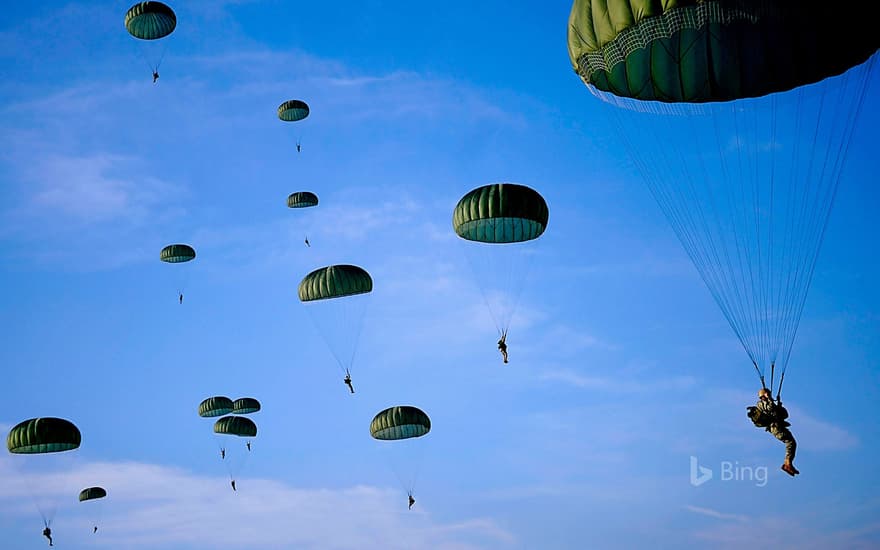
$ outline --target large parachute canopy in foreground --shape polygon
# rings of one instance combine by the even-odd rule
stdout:
[[[177,19],[173,10],[165,4],[157,1],[144,1],[133,5],[125,15],[125,27],[133,37],[143,40],[156,40],[167,36],[173,32],[176,27]]]
[[[28,419],[22,422],[11,429],[7,437],[7,448],[10,453],[19,454],[37,454],[63,452],[77,449],[81,443],[81,434],[78,428],[70,421],[63,419],[50,417]]]
[[[594,96],[604,101],[593,108],[607,110],[607,120],[591,112],[591,123],[599,132],[604,119],[612,126],[750,358],[763,383],[769,366],[771,390],[778,372],[781,385],[851,140],[867,91],[880,39],[875,18],[862,12],[865,2],[844,1],[833,4],[817,0],[575,0],[568,23],[568,47],[572,66]]]
[[[878,35],[875,18],[859,15],[857,8],[865,6],[861,2],[845,1],[832,5],[822,0],[575,0],[570,15],[568,31],[568,48],[573,67],[585,83],[599,90],[634,99],[670,102],[715,102],[757,97],[788,90],[839,74],[867,60],[877,48]]]

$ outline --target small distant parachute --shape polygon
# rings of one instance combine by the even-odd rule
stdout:
[[[353,364],[367,303],[367,299],[373,288],[373,281],[368,272],[361,267],[343,264],[324,267],[313,271],[304,277],[297,288],[300,301],[304,303],[319,332],[324,339],[342,372],[348,375]]]
[[[287,206],[290,208],[304,208],[313,207],[318,205],[318,198],[314,193],[306,191],[301,192],[295,192],[289,195],[287,202]]]
[[[545,230],[549,219],[549,209],[544,199],[537,191],[522,185],[505,183],[487,185],[473,190],[460,199],[453,212],[453,228],[462,239],[495,244],[517,243],[535,239],[541,236]]]
[[[288,122],[292,122],[299,121],[306,118],[310,112],[309,107],[304,101],[298,100],[289,100],[281,104],[278,108],[278,118],[283,121]]]
[[[257,434],[257,425],[247,417],[239,416],[226,416],[217,420],[214,424],[213,429],[216,439],[221,450],[222,461],[232,481],[236,480],[251,454],[251,441],[247,441],[246,445],[235,445],[231,447],[223,440],[231,436],[242,438],[254,438]]]
[[[483,186],[470,191],[459,200],[454,209],[452,223],[454,230],[459,237],[467,241],[463,248],[500,336],[506,335],[530,270],[535,251],[533,242],[544,234],[549,220],[549,208],[544,198],[536,190],[523,185],[508,183],[498,183]]]
[[[10,453],[17,454],[37,454],[63,452],[77,449],[81,442],[81,434],[78,428],[70,421],[52,417],[30,419],[22,422],[11,429],[7,437],[7,448]]]
[[[239,416],[226,416],[216,421],[213,428],[215,434],[228,435],[242,437],[256,437],[257,433],[257,427],[255,423],[248,418]]]
[[[196,252],[191,246],[184,244],[172,244],[163,248],[160,253],[160,261],[172,264],[179,264],[192,261],[196,256]],[[183,293],[187,286],[190,273],[190,268],[183,268],[175,277],[180,304],[183,300]]]
[[[287,207],[294,209],[309,209],[318,205],[318,197],[314,193],[307,191],[291,193],[287,200]],[[310,216],[306,216],[301,212],[298,217],[303,224],[305,232],[305,242],[307,246],[311,247],[308,235],[311,231],[312,221]]]
[[[79,500],[80,502],[103,498],[107,496],[107,493],[105,489],[101,487],[91,487],[82,490],[79,495]]]
[[[370,427],[371,436],[378,440],[397,440],[421,437],[428,433],[431,428],[431,422],[426,413],[416,407],[410,406],[394,406],[386,409],[378,413],[371,422]]]
[[[103,499],[108,496],[105,489],[101,487],[90,487],[82,490],[79,494],[79,502],[87,503],[82,506],[88,510],[88,514],[91,525],[95,530],[92,532],[97,532],[97,527],[100,522],[103,510]]]
[[[175,13],[169,6],[157,1],[144,1],[133,5],[125,15],[125,27],[133,37],[143,40],[154,40],[162,38],[172,33],[176,27],[177,19]]]
[[[158,78],[158,71],[167,49],[167,40],[160,40],[170,35],[176,27],[177,19],[173,10],[165,4],[155,1],[144,1],[133,5],[127,12],[125,16],[125,26],[129,34],[138,40],[140,52],[153,73],[154,84]]]
[[[332,299],[372,292],[372,279],[368,272],[358,266],[350,265],[333,265],[312,271],[301,282],[298,289],[299,299],[303,302]]]
[[[199,404],[198,411],[199,416],[205,418],[223,416],[231,413],[234,408],[234,403],[230,398],[222,396],[214,396],[204,400]]]
[[[261,410],[261,404],[256,398],[249,398],[237,398],[233,403],[232,413],[237,415],[246,414],[250,414]]]
[[[179,263],[191,261],[196,257],[196,252],[191,246],[184,244],[172,244],[163,248],[160,253],[160,260],[169,263]]]
[[[424,444],[420,439],[431,431],[431,421],[425,412],[415,406],[395,406],[386,409],[375,415],[370,425],[370,434],[376,440],[394,442],[389,445],[382,444],[383,450],[396,476],[404,489],[411,496],[415,488],[425,448]]]

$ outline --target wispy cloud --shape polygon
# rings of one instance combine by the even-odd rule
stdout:
[[[671,390],[685,390],[694,388],[697,384],[696,378],[689,376],[679,376],[660,379],[614,378],[585,375],[569,369],[557,369],[542,373],[539,377],[542,381],[558,382],[584,389],[599,390],[604,392],[625,393],[634,393],[665,392]]]
[[[153,548],[174,545],[197,548],[243,545],[276,548],[446,548],[494,548],[514,543],[514,536],[488,518],[473,518],[451,523],[437,522],[423,506],[408,512],[398,492],[367,486],[333,489],[306,489],[267,479],[240,479],[235,494],[229,487],[228,480],[196,475],[181,469],[134,462],[99,462],[85,464],[68,472],[26,474],[22,484],[6,483],[0,490],[0,502],[7,513],[24,517],[31,514],[29,500],[21,498],[21,486],[28,485],[28,492],[45,492],[54,487],[89,486],[99,482],[109,491],[100,525],[101,545]],[[75,508],[60,510],[53,526],[58,538],[85,540],[87,522],[83,511]],[[0,462],[4,475],[13,475],[8,458]],[[480,541],[493,541],[483,547]]]
[[[697,514],[722,520],[729,520],[739,522],[743,522],[750,521],[748,517],[743,515],[737,514],[724,513],[710,508],[701,507],[690,505],[684,505],[685,509]]]
[[[843,548],[858,550],[865,550],[876,548],[877,540],[876,536],[870,536],[876,533],[879,526],[875,523],[864,528],[854,529],[844,529],[830,528],[820,523],[814,525],[799,518],[781,517],[777,515],[765,516],[745,522],[731,522],[695,530],[692,534],[697,541],[710,544],[712,548],[723,549],[737,549],[754,545],[756,540],[760,540],[761,545],[770,547],[793,548],[812,550]]]
[[[99,154],[78,157],[51,155],[24,170],[24,183],[36,190],[29,198],[29,203],[26,208],[32,216],[42,215],[48,217],[62,216],[71,218],[74,222],[97,223],[124,219],[130,223],[142,223],[152,216],[153,209],[163,203],[170,203],[181,192],[176,186],[147,174],[137,159],[117,155]]]

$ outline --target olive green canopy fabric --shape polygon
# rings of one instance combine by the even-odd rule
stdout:
[[[172,33],[176,26],[176,15],[170,7],[158,1],[144,1],[133,5],[125,15],[125,27],[131,35],[139,39],[148,40],[155,40],[166,36]]]
[[[205,399],[201,402],[198,409],[199,416],[204,417],[213,417],[222,416],[231,413],[234,407],[234,403],[230,398],[222,396],[216,396]]]
[[[373,283],[370,275],[362,268],[352,265],[334,265],[318,269],[308,274],[300,283],[298,289],[299,299],[303,302],[336,298],[372,292]]]
[[[237,398],[233,403],[232,414],[248,414],[260,411],[261,409],[261,404],[256,398],[249,398]]]
[[[869,3],[853,0],[830,3],[825,0],[574,0],[568,26],[568,48],[572,66],[586,84],[615,95],[643,100],[702,103],[761,96],[791,89],[839,74],[867,60],[880,45],[880,36],[874,18],[860,13]]]
[[[396,440],[420,437],[428,433],[431,428],[431,422],[427,415],[421,410],[412,406],[395,406],[381,411],[375,416],[370,425],[370,432],[372,437],[379,440]]]
[[[216,421],[213,429],[216,434],[232,435],[242,437],[255,437],[257,434],[257,428],[254,422],[248,418],[239,416],[226,416]]]
[[[301,192],[295,192],[289,195],[287,202],[287,206],[290,208],[304,208],[316,206],[318,205],[318,198],[314,193],[306,191]]]
[[[79,495],[79,502],[90,500],[98,499],[106,497],[107,493],[105,489],[101,487],[91,487],[82,490]]]
[[[7,437],[7,448],[10,453],[21,454],[35,454],[61,452],[75,449],[79,447],[81,442],[81,434],[79,430],[74,424],[67,420],[51,417],[29,419],[22,422],[11,429]]]
[[[453,227],[458,235],[467,240],[489,243],[511,243],[531,240],[539,237],[545,231],[549,217],[549,209],[543,197],[533,189],[522,185],[506,183],[487,185],[473,190],[465,195],[457,204],[453,213]]]
[[[304,102],[300,100],[290,100],[281,104],[278,108],[278,116],[282,121],[293,122],[301,120],[307,117],[310,111],[308,105]]]
[[[184,244],[172,244],[163,248],[160,253],[160,260],[164,262],[173,263],[178,263],[190,261],[194,259],[196,255],[195,251],[191,246]]]

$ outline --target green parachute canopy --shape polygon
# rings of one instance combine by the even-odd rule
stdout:
[[[465,240],[502,244],[527,241],[540,237],[546,228],[549,217],[549,209],[544,199],[537,191],[522,185],[505,183],[487,185],[473,190],[460,199],[453,212],[453,227],[457,234]]]
[[[395,406],[384,410],[378,413],[371,422],[370,427],[371,436],[378,440],[397,440],[420,437],[428,433],[431,428],[431,422],[427,415],[421,410],[412,406]]]
[[[82,490],[79,495],[79,502],[103,498],[107,496],[107,493],[105,489],[101,487],[91,487]]]
[[[154,40],[162,38],[172,33],[176,26],[176,15],[170,7],[158,1],[144,1],[133,5],[125,15],[125,26],[128,32],[136,38],[144,40]]]
[[[163,248],[160,253],[160,260],[169,263],[179,263],[191,261],[196,257],[196,252],[191,246],[184,244],[172,244]]]
[[[333,265],[318,269],[308,274],[300,283],[298,289],[299,299],[304,302],[337,298],[367,293],[371,292],[373,284],[370,275],[362,268],[352,265]]]
[[[293,122],[301,120],[307,117],[310,111],[308,105],[304,102],[300,100],[290,100],[281,104],[278,108],[278,118],[283,121],[288,122]]]
[[[232,435],[242,437],[255,437],[257,434],[257,427],[254,422],[248,418],[239,416],[226,416],[216,421],[213,428],[215,434],[219,434]]]
[[[701,103],[756,97],[792,89],[837,75],[867,60],[880,44],[874,18],[860,13],[863,5],[856,2],[829,3],[821,0],[574,0],[568,26],[568,50],[573,69],[588,86],[619,96],[642,100]]]
[[[301,192],[295,192],[289,195],[287,202],[287,206],[290,208],[304,208],[318,206],[318,198],[314,193],[306,191]]]
[[[74,424],[67,420],[51,417],[29,419],[22,422],[11,429],[7,437],[7,448],[10,453],[19,454],[36,454],[62,452],[77,449],[81,442],[81,434],[79,430]]]
[[[222,396],[216,396],[205,399],[201,402],[198,409],[198,413],[200,417],[214,417],[226,415],[232,412],[234,408],[234,403],[230,398]]]
[[[232,414],[250,414],[261,410],[261,404],[257,399],[245,397],[237,399],[233,402]]]

